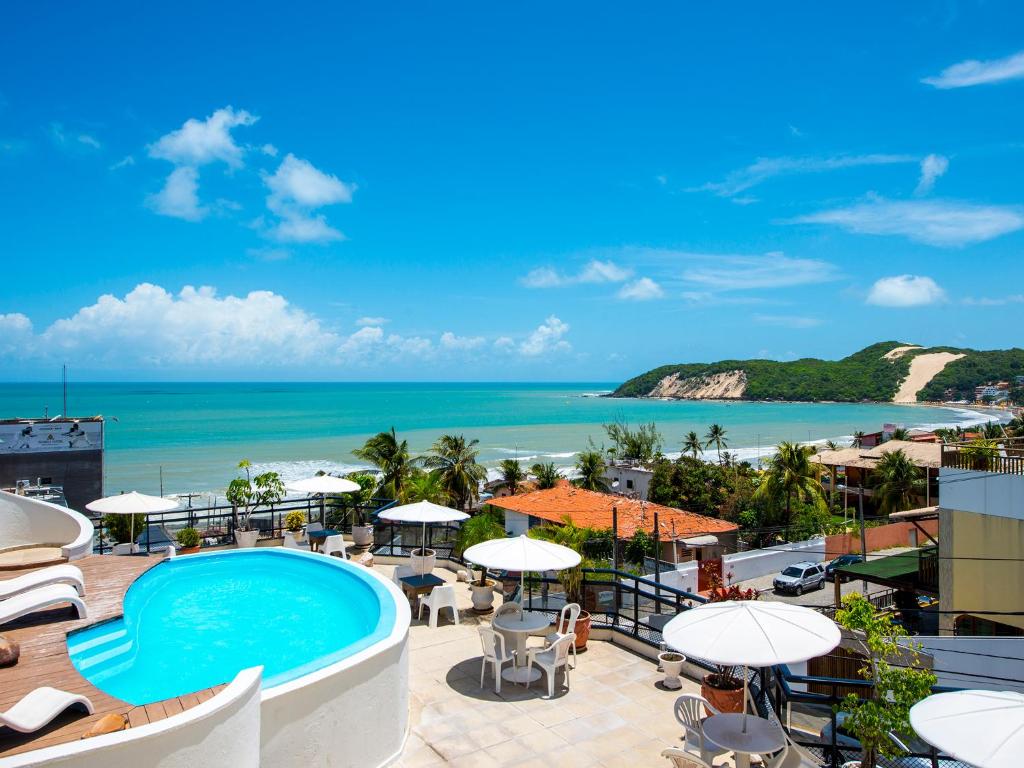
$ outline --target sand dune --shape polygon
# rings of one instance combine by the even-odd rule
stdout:
[[[712,399],[742,399],[746,386],[746,373],[741,370],[680,379],[678,372],[664,377],[647,396],[655,398],[667,398],[701,400]]]
[[[899,389],[892,401],[898,403],[913,403],[917,401],[917,394],[922,389],[939,373],[950,363],[963,357],[963,354],[943,352],[918,355],[911,360],[909,373],[906,379],[902,381]],[[903,347],[892,350],[886,354],[887,358],[900,356],[893,354],[901,350],[905,352],[915,347]]]
[[[909,351],[917,349],[921,349],[921,347],[917,345],[907,345],[894,348],[888,352],[883,357],[886,359],[891,360],[899,358]]]

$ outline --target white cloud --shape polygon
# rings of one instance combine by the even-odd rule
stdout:
[[[1008,304],[1019,304],[1024,303],[1024,294],[1014,294],[1002,297],[967,297],[962,300],[963,305],[984,307],[999,306],[1004,306]]]
[[[569,331],[570,326],[562,321],[558,317],[551,315],[526,338],[519,346],[519,353],[527,357],[535,357],[550,353],[567,351],[571,349],[570,343],[562,338]]]
[[[770,253],[762,256],[707,256],[699,257],[714,260],[713,266],[695,267],[686,270],[683,275],[686,281],[703,286],[708,289],[723,291],[789,287],[834,281],[842,276],[835,264],[815,259],[789,258],[780,253]]]
[[[109,171],[117,170],[125,167],[134,166],[136,163],[135,159],[132,155],[128,155],[109,166]]]
[[[270,143],[266,143],[260,147],[260,151],[264,154],[270,157],[275,157],[278,155],[278,151],[277,147]]]
[[[968,60],[949,66],[937,76],[924,78],[922,82],[939,89],[951,89],[1024,78],[1024,51],[1003,58],[984,61]]]
[[[792,157],[758,158],[753,164],[730,173],[720,182],[709,182],[687,191],[709,191],[722,197],[732,197],[777,176],[826,172],[855,167],[909,163],[916,162],[917,158],[911,155],[895,154],[867,154],[865,155],[846,155],[827,157]],[[754,202],[751,198],[743,202]]]
[[[771,315],[757,314],[752,318],[756,323],[766,325],[797,329],[811,328],[819,325],[823,322],[818,318],[802,316],[784,315]]]
[[[886,307],[912,307],[928,305],[945,300],[945,291],[930,277],[905,274],[903,275],[881,278],[874,283],[867,297],[867,303]]]
[[[355,322],[356,325],[361,327],[370,326],[380,326],[389,322],[388,318],[380,316],[364,316],[359,318]]]
[[[273,175],[265,175],[264,180],[270,192],[267,201],[267,208],[281,219],[269,233],[276,239],[287,242],[325,242],[344,239],[344,235],[329,225],[324,215],[313,213],[314,209],[328,205],[351,202],[356,186],[342,181],[335,176],[322,172],[306,160],[300,159],[289,153],[282,161]]]
[[[664,292],[660,285],[653,280],[647,277],[642,277],[621,287],[616,296],[621,300],[645,301],[663,298]]]
[[[929,154],[921,161],[920,172],[920,178],[915,193],[919,195],[926,194],[931,192],[937,179],[945,174],[948,169],[949,163],[946,157],[941,155]]]
[[[585,264],[578,273],[571,275],[563,274],[550,267],[539,267],[532,270],[519,281],[525,286],[532,288],[551,288],[584,283],[589,284],[621,282],[629,278],[632,274],[632,270],[621,267],[611,261],[605,261],[594,259]]]
[[[504,336],[496,338],[493,344],[494,348],[499,351],[509,351],[515,348],[515,341],[510,337]]]
[[[208,209],[200,206],[198,198],[198,170],[188,166],[175,169],[167,178],[163,187],[159,192],[149,196],[146,201],[149,207],[159,214],[191,221],[199,221],[207,215]]]
[[[20,356],[25,355],[31,352],[32,338],[32,324],[30,319],[22,313],[0,314],[0,354],[7,356],[9,355]]]
[[[460,337],[451,332],[444,332],[440,338],[440,345],[443,349],[450,350],[458,350],[462,351],[476,349],[484,345],[486,340],[482,337],[478,336],[472,337]]]
[[[148,148],[150,157],[167,160],[178,165],[200,166],[217,161],[221,161],[234,168],[242,166],[243,149],[235,142],[231,132],[235,127],[253,125],[259,118],[243,110],[236,111],[229,106],[217,110],[204,120],[188,119],[181,128],[164,135]]]
[[[353,333],[341,344],[339,351],[343,357],[360,357],[384,342],[384,333],[382,328],[378,326],[366,326]]]
[[[1019,207],[984,205],[958,201],[891,201],[879,198],[868,202],[799,217],[791,221],[798,223],[819,223],[835,225],[854,233],[882,235],[901,235],[915,241],[938,246],[960,246],[989,240],[1024,228],[1024,215]]]
[[[91,135],[85,133],[78,135],[77,140],[80,143],[94,149],[101,149],[101,144],[97,139]]]

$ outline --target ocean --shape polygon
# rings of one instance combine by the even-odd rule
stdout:
[[[394,426],[416,454],[427,450],[438,434],[453,432],[479,439],[480,460],[491,468],[504,458],[516,457],[527,462],[552,461],[561,466],[572,466],[576,452],[607,443],[600,424],[622,418],[634,424],[654,421],[665,438],[665,453],[678,453],[683,436],[692,429],[702,436],[712,422],[725,426],[729,450],[748,460],[768,454],[769,447],[783,440],[807,441],[848,438],[855,430],[876,431],[885,423],[930,427],[986,421],[986,415],[965,409],[879,404],[836,404],[668,401],[601,398],[615,386],[609,383],[76,383],[69,385],[68,412],[75,417],[101,414],[106,417],[105,487],[108,494],[127,489],[156,494],[162,487],[165,493],[196,491],[221,493],[235,473],[237,462],[246,457],[260,469],[275,469],[286,481],[311,475],[319,469],[348,472],[361,466],[351,453],[371,434]],[[63,409],[60,384],[0,384],[0,418],[55,416]]]

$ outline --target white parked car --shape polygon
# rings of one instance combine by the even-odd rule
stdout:
[[[821,564],[807,561],[793,564],[782,570],[780,574],[775,577],[773,584],[776,591],[785,592],[792,592],[797,595],[801,595],[805,591],[812,589],[822,589],[825,585],[825,567]]]

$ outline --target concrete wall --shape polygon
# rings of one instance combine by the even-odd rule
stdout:
[[[952,509],[1024,520],[1024,476],[1004,475],[999,473],[942,468],[940,472],[941,500],[941,508]]]
[[[613,492],[646,500],[648,497],[650,483],[654,473],[650,470],[634,467],[607,465],[604,472],[604,478]],[[612,483],[618,479],[619,486],[612,489]]]
[[[519,536],[527,533],[529,528],[529,516],[515,511],[504,510],[504,521],[506,532],[511,536]]]
[[[262,667],[245,669],[219,694],[196,707],[158,722],[114,733],[33,751],[0,760],[0,768],[54,767],[81,768],[111,768],[135,766],[158,768],[253,768],[260,765],[260,684]]]
[[[0,491],[0,551],[42,545],[62,547],[64,556],[70,560],[81,558],[91,553],[94,530],[92,523],[84,516],[67,508],[36,499]]]
[[[869,552],[896,547],[917,546],[924,546],[932,543],[912,523],[900,522],[865,529],[866,546]],[[826,549],[829,559],[848,553],[860,553],[861,547],[859,531],[851,533],[830,536],[826,537]],[[934,537],[938,535],[939,525],[937,519],[918,523],[921,527]]]
[[[940,686],[1001,691],[1012,690],[1024,692],[1024,657],[1024,637],[986,637],[916,636],[911,640],[921,645],[924,652],[932,656],[934,669]]]
[[[0,456],[0,487],[14,487],[17,481],[26,479],[35,482],[38,477],[46,484],[58,485],[63,487],[66,500],[72,509],[83,510],[86,504],[104,496],[103,475],[103,450],[77,450],[36,453],[6,453]]]

